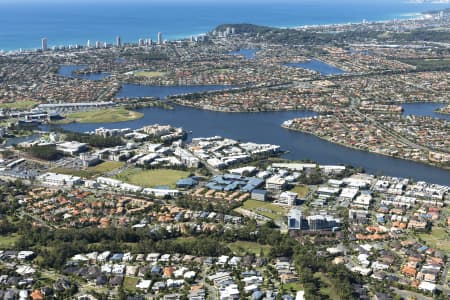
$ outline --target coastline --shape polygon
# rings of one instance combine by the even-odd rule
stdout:
[[[303,133],[311,135],[331,143],[356,150],[365,152],[384,156],[402,160],[411,161],[416,163],[420,163],[424,165],[435,167],[446,171],[450,171],[450,167],[445,167],[441,165],[435,164],[429,162],[425,162],[411,159],[407,158],[398,157],[384,153],[376,152],[368,150],[361,149],[357,147],[334,141],[328,139],[320,136],[312,132],[296,129],[294,129],[284,125],[281,125],[282,128],[289,130]]]
[[[325,27],[338,26],[364,24],[364,20],[358,21],[345,21],[334,23],[327,22],[312,24],[283,25],[277,24],[261,23],[258,25],[282,29],[309,29],[319,27]],[[366,21],[369,23],[384,23],[391,22],[395,20],[405,21],[410,20],[415,20],[423,18],[427,15],[427,11],[416,11],[418,12],[402,13],[378,19]],[[189,33],[167,34],[167,41],[174,41],[187,40],[194,36],[199,36],[206,35],[219,25],[215,24],[211,24],[210,31],[198,33]],[[0,48],[0,55],[3,53],[14,53],[22,51],[34,51],[39,48],[38,45],[36,47],[22,48],[24,47],[17,46],[9,48]],[[80,44],[77,40],[82,38],[67,39],[63,41],[59,40],[54,40],[50,46],[55,45],[63,45],[67,46],[71,44]],[[237,23],[244,23],[247,21],[234,21]],[[131,43],[127,40],[124,40],[125,43]],[[222,21],[223,24],[228,22]]]

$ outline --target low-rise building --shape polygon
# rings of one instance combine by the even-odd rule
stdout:
[[[50,186],[72,187],[75,185],[80,184],[82,180],[81,179],[80,177],[71,175],[52,173],[48,172],[50,173],[45,173],[37,177],[37,180],[41,182],[42,184]]]

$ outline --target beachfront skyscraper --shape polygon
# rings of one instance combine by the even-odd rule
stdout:
[[[46,51],[48,48],[48,42],[47,38],[42,38],[41,41],[41,49],[42,51]]]
[[[162,44],[163,40],[162,41],[163,36],[162,38],[162,33],[160,32],[158,32],[157,37],[157,42],[160,46]]]

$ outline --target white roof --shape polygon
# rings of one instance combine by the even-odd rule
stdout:
[[[245,172],[247,172],[251,173],[257,170],[257,168],[253,166],[247,166],[243,167],[234,169],[230,169],[229,172],[229,173],[242,174]]]
[[[78,261],[87,261],[90,259],[88,258],[84,255],[82,254],[77,254],[71,258],[73,259],[71,260]]]
[[[39,179],[43,181],[49,181],[47,180],[54,181],[58,181],[63,182],[61,181],[70,182],[75,182],[80,180],[82,178],[81,177],[63,174],[59,174],[50,172],[48,172],[39,176]]]
[[[67,142],[58,143],[57,146],[63,148],[74,150],[84,147],[88,145],[86,143],[82,143],[75,141],[65,141]]]
[[[306,168],[307,169],[312,169],[317,167],[317,164],[299,163],[276,163],[272,164],[272,167],[277,168],[284,168],[293,170],[297,170],[301,171]]]
[[[151,284],[151,280],[140,280],[138,284],[136,286],[137,289],[147,289],[149,288]]]
[[[434,291],[436,288],[436,284],[430,283],[431,282],[422,281],[419,286],[418,288],[423,290],[430,291]]]
[[[340,197],[350,198],[352,199],[356,196],[360,189],[351,187],[347,187],[343,189],[342,190]]]
[[[271,177],[266,180],[266,184],[267,184],[284,185],[286,182],[287,181],[283,178],[277,175],[275,175]]]
[[[298,291],[297,291],[295,300],[303,300],[305,299],[304,297],[304,293],[306,293],[302,290]]]

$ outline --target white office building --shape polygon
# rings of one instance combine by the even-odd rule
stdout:
[[[76,176],[62,174],[52,173],[48,172],[50,173],[45,173],[37,177],[38,181],[39,181],[45,185],[52,186],[68,187],[72,187],[77,184],[81,184],[81,178]]]

